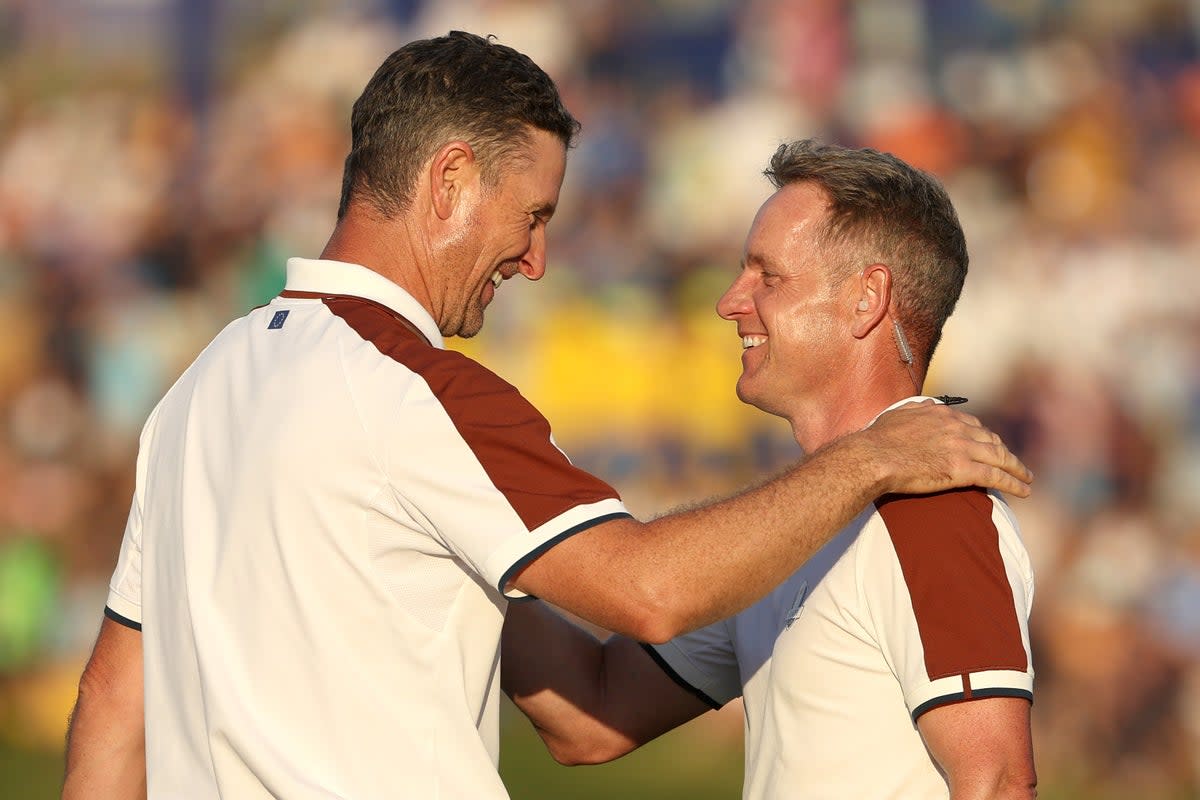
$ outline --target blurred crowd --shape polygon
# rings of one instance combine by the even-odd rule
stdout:
[[[654,0],[458,0],[373,2],[10,0],[0,4],[0,589],[0,737],[24,746],[59,747],[79,670],[95,634],[128,509],[139,429],[154,402],[224,323],[279,291],[288,255],[318,255],[335,216],[352,101],[383,56],[407,40],[460,28],[492,34],[534,57],[557,81],[584,127],[550,234],[550,271],[541,284],[506,283],[479,339],[456,343],[520,387],[546,412],[566,452],[619,487],[633,510],[645,515],[731,488],[799,456],[785,425],[735,401],[741,342],[712,306],[736,272],[744,231],[770,188],[760,172],[780,141],[807,136],[890,151],[941,176],[961,214],[973,261],[963,297],[947,329],[926,389],[959,394],[1038,474],[1034,498],[1014,503],[1038,574],[1032,626],[1037,674],[1035,740],[1043,782],[1137,798],[1200,791],[1200,189],[1200,3],[1193,0]]]

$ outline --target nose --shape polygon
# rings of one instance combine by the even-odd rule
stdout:
[[[734,320],[739,316],[749,313],[751,302],[751,294],[749,285],[744,273],[737,278],[717,301],[716,310],[719,316],[727,320]]]
[[[544,225],[537,225],[531,232],[529,247],[520,260],[518,270],[526,278],[533,281],[539,280],[545,274],[546,264],[546,246]]]

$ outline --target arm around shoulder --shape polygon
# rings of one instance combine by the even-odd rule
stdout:
[[[146,796],[142,642],[142,633],[105,617],[93,651],[81,677],[78,696],[69,727],[63,800],[124,800]]]
[[[926,404],[886,412],[872,428],[837,439],[784,474],[723,500],[642,523],[632,519],[611,520],[577,534],[547,550],[513,579],[515,586],[605,628],[645,642],[659,643],[740,611],[764,596],[823,546],[867,504],[885,492],[921,493],[979,484],[1026,496],[1029,473],[995,436],[971,416],[940,405]]]

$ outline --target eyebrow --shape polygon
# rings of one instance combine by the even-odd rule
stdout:
[[[750,252],[741,260],[741,268],[752,266],[772,272],[779,272],[779,266],[777,262],[762,253],[754,252]]]

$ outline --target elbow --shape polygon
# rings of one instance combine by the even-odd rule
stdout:
[[[989,780],[970,781],[964,785],[952,786],[951,800],[1034,800],[1037,796],[1037,777],[1031,766],[1027,768],[1009,769]]]
[[[613,628],[613,632],[622,634],[637,641],[652,644],[662,644],[697,627],[692,617],[691,610],[676,593],[671,593],[651,582],[628,594],[620,614],[619,628]]]
[[[1031,769],[1012,775],[1007,784],[1006,790],[997,795],[1006,800],[1034,800],[1037,796],[1037,778],[1035,772]]]
[[[661,617],[654,616],[638,621],[626,635],[640,642],[653,645],[664,644],[682,633],[687,632],[685,628]]]
[[[1013,765],[1000,776],[997,788],[993,796],[998,800],[1032,800],[1037,797],[1037,778],[1035,769],[1033,764],[1030,762],[1018,765]]]
[[[614,760],[632,751],[637,745],[624,737],[613,735],[595,735],[585,738],[577,738],[569,740],[543,738],[550,756],[559,764],[565,766],[582,766],[603,764]]]
[[[663,644],[678,636],[696,629],[712,620],[704,618],[714,603],[687,581],[681,581],[674,570],[662,563],[662,559],[651,554],[630,559],[622,573],[622,581],[612,583],[608,603],[612,618],[611,624],[600,623],[612,632],[622,634],[637,641],[650,644]]]

